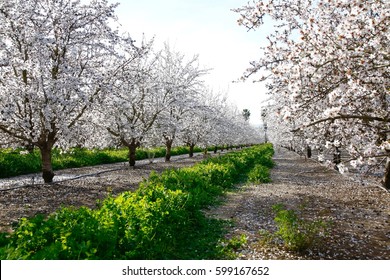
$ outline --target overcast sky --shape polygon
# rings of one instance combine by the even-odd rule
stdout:
[[[260,49],[264,36],[259,31],[249,32],[243,27],[237,25],[238,14],[231,11],[231,9],[240,7],[246,4],[248,0],[120,0],[113,0],[109,2],[119,2],[120,4],[116,11],[123,29],[127,31],[136,40],[141,40],[143,34],[148,38],[155,36],[157,45],[167,41],[176,50],[191,57],[195,54],[199,54],[201,66],[213,69],[206,79],[208,85],[216,92],[224,92],[228,91],[231,102],[236,104],[240,110],[246,108],[251,111],[251,123],[256,124],[260,123],[260,102],[266,98],[264,85],[250,82],[242,83],[231,83],[235,80],[238,80],[244,71],[249,65],[249,61],[257,59],[260,55]]]

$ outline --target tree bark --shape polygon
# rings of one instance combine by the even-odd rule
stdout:
[[[128,148],[128,157],[129,165],[130,167],[134,167],[136,162],[136,150],[139,146],[140,148],[140,141],[135,138],[133,138],[132,137],[131,142],[127,141],[123,138],[119,139],[121,140],[122,145]]]
[[[165,162],[169,162],[171,158],[171,152],[173,141],[173,139],[167,139],[165,143],[166,147]]]
[[[189,147],[189,156],[191,159],[194,155],[194,149],[195,145],[194,144],[190,144]]]
[[[340,151],[338,147],[337,148],[336,146],[335,151],[333,155],[333,162],[335,165],[335,170],[339,170],[340,169],[336,166],[341,163],[341,155]]]
[[[385,166],[385,170],[382,183],[384,188],[390,191],[390,157],[387,157],[386,165]]]
[[[311,158],[312,156],[312,151],[310,146],[307,146],[307,158]]]
[[[136,162],[136,153],[137,145],[134,143],[132,143],[127,146],[129,151],[128,156],[129,154],[129,165],[132,167],[134,167]]]
[[[42,179],[43,177],[45,183],[51,183],[53,182],[54,174],[52,167],[52,145],[49,143],[45,143],[39,147],[40,149],[42,161]]]

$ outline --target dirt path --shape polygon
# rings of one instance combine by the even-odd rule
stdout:
[[[292,152],[281,149],[275,153],[274,159],[277,166],[271,171],[272,183],[257,185],[243,185],[238,192],[228,194],[226,201],[223,205],[210,211],[211,216],[235,221],[235,225],[227,236],[235,236],[244,233],[248,238],[248,243],[240,252],[240,259],[385,259],[390,260],[390,193],[371,185],[361,185],[338,173],[323,166],[312,160],[306,160]],[[305,218],[321,218],[332,222],[331,233],[323,245],[313,249],[303,254],[298,254],[286,251],[280,246],[267,246],[261,245],[259,231],[264,230],[273,232],[276,228],[273,218],[272,205],[283,203],[287,208],[298,209],[300,205],[305,205],[303,213]]]

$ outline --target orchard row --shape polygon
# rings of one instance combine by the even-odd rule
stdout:
[[[198,56],[188,58],[165,43],[164,48],[156,49],[154,41],[144,39],[138,44],[128,35],[122,35],[113,27],[116,23],[115,9],[117,5],[112,5],[103,0],[91,1],[87,4],[72,0],[49,1],[28,0],[24,1],[6,0],[0,3],[0,143],[2,147],[24,146],[32,151],[35,146],[41,153],[43,177],[46,182],[52,182],[54,175],[52,164],[52,151],[54,147],[67,148],[76,146],[95,147],[126,146],[129,151],[129,164],[134,167],[137,148],[165,145],[167,152],[166,159],[169,160],[171,148],[176,145],[200,146],[205,148],[212,145],[233,145],[259,142],[259,137],[240,112],[228,103],[224,97],[209,90],[203,79],[210,70],[199,67]]]
[[[284,0],[282,1],[256,1],[236,10],[241,16],[239,23],[250,29],[265,28],[270,29],[267,23],[274,22],[274,27],[268,37],[268,45],[263,48],[263,56],[257,61],[251,62],[252,66],[245,75],[247,77],[256,74],[260,80],[269,82],[267,86],[271,97],[262,114],[268,129],[268,135],[272,141],[299,151],[314,149],[320,152],[326,149],[334,151],[335,159],[329,163],[342,172],[346,172],[349,165],[365,173],[376,170],[384,173],[383,183],[385,188],[390,189],[390,69],[390,39],[389,35],[390,17],[390,2],[385,0],[368,1],[352,0],[304,0],[300,1]],[[340,149],[347,151],[349,156],[344,162],[339,155]]]
[[[141,183],[136,191],[124,192],[115,197],[110,196],[103,200],[95,209],[66,207],[58,210],[47,217],[40,215],[29,218],[22,218],[11,233],[0,233],[0,259],[59,259],[63,260],[88,259],[106,259],[110,260],[121,259],[221,259],[235,257],[231,246],[223,245],[223,237],[228,223],[207,217],[204,209],[218,203],[220,196],[237,184],[246,180],[257,184],[270,181],[270,169],[275,165],[272,160],[273,148],[271,144],[263,144],[217,157],[210,158],[190,167],[166,170],[160,174],[152,173],[149,178]]]

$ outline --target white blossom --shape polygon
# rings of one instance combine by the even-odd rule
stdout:
[[[269,102],[269,114],[268,123],[273,140],[278,141],[287,146],[292,146],[309,145],[320,147],[339,146],[349,152],[351,158],[364,164],[373,165],[383,162],[389,162],[390,152],[387,148],[390,136],[390,116],[388,91],[390,84],[388,77],[390,45],[388,27],[390,23],[390,2],[382,0],[375,1],[339,0],[302,1],[282,0],[257,1],[235,10],[241,15],[240,24],[250,29],[262,28],[266,17],[268,22],[274,23],[274,27],[268,37],[269,44],[263,48],[263,56],[257,60],[245,74],[246,77],[269,71],[268,86],[272,101]],[[390,165],[377,167],[389,174]],[[390,178],[385,176],[386,187],[390,189]],[[282,120],[278,117],[282,111]],[[292,114],[285,115],[284,111]]]

